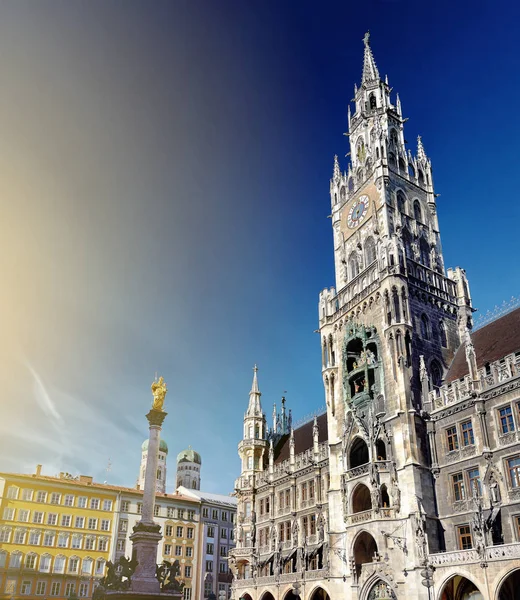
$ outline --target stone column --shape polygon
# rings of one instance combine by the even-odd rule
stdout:
[[[159,542],[162,538],[159,525],[153,522],[154,513],[156,482],[156,478],[161,427],[167,414],[162,409],[166,387],[161,377],[159,381],[152,384],[152,390],[154,394],[154,403],[152,408],[146,416],[149,423],[149,441],[145,475],[142,516],[141,520],[134,526],[133,533],[130,537],[133,545],[133,554],[138,563],[135,573],[132,577],[131,588],[133,592],[150,593],[160,593],[160,584],[156,576],[157,552]]]

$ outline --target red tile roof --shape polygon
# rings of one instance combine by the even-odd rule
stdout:
[[[472,333],[471,337],[475,350],[478,369],[489,363],[499,360],[508,355],[520,351],[520,307],[501,317]],[[446,383],[463,378],[469,371],[466,360],[464,343],[457,351],[452,361],[445,379]]]
[[[313,447],[313,419],[294,430],[295,450],[295,455],[303,452]],[[275,448],[275,464],[288,460],[290,456],[289,434],[285,434],[280,440]],[[317,417],[319,432],[318,440],[320,443],[328,441],[327,414],[325,413]]]

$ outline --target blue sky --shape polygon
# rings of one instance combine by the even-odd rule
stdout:
[[[163,436],[170,446],[169,489],[173,489],[176,453],[190,444],[203,455],[203,488],[229,494],[240,465],[236,454],[254,363],[258,363],[263,406],[268,416],[284,391],[296,418],[323,406],[319,343],[316,335],[318,291],[334,284],[328,190],[334,153],[345,169],[347,104],[361,75],[364,32],[369,28],[377,65],[401,98],[410,148],[420,133],[432,162],[446,265],[466,268],[475,305],[482,313],[519,292],[517,250],[519,207],[516,182],[520,123],[517,108],[520,92],[517,26],[520,10],[514,3],[373,1],[360,4],[341,2],[144,1],[28,2],[21,0],[0,5],[0,179],[3,292],[0,299],[2,340],[0,358],[0,470],[30,471],[40,462],[49,475],[65,470],[128,486],[136,481],[151,395],[149,387],[156,371],[165,376],[169,389]]]

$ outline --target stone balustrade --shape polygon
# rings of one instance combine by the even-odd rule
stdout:
[[[235,579],[232,586],[236,589],[240,589],[257,586],[262,586],[273,585],[279,583],[293,583],[297,581],[308,581],[321,580],[326,578],[330,575],[327,569],[318,569],[320,570],[309,571],[305,571],[302,578],[301,573],[283,573],[278,575],[268,576],[264,576],[246,579]]]
[[[441,386],[437,389],[429,392],[429,399],[432,405],[433,410],[470,398],[475,384],[481,392],[487,390],[505,382],[520,377],[520,354],[511,354],[498,361],[491,363],[487,369],[484,367],[478,370],[478,378],[477,382],[471,382],[469,374],[459,380],[454,381],[450,384]]]
[[[349,480],[350,479],[364,475],[368,474],[369,466],[368,462],[367,464],[361,465],[357,467],[355,467],[346,471],[346,476]]]
[[[438,553],[428,555],[430,565],[437,567],[468,563],[476,563],[486,561],[500,560],[512,558],[520,558],[520,543],[507,544],[487,547],[482,556],[474,549]]]

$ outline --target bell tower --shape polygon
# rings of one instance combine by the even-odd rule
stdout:
[[[420,567],[427,552],[439,547],[426,432],[427,418],[423,409],[423,396],[438,385],[467,329],[472,327],[472,310],[466,273],[460,268],[445,270],[438,221],[431,163],[420,136],[414,153],[407,146],[401,100],[393,94],[387,78],[381,79],[367,33],[363,39],[364,51],[361,84],[354,88],[354,106],[348,109],[349,162],[343,171],[337,155],[334,159],[330,189],[335,267],[335,286],[322,291],[319,298],[319,328],[322,351],[322,372],[327,406],[331,471],[329,498],[330,531],[338,532],[336,542],[351,559],[351,578],[358,578],[364,556],[356,550],[356,541],[363,530],[363,547],[371,549],[370,554],[383,555],[390,544],[383,531],[412,527],[417,543],[405,552],[388,551],[389,567],[396,572]]]

